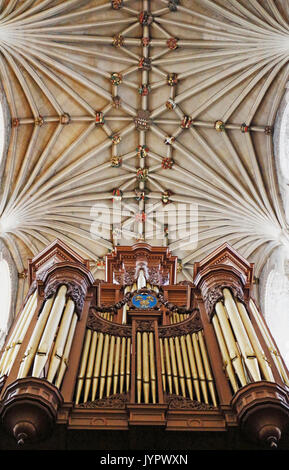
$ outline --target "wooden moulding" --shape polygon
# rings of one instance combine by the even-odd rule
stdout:
[[[94,284],[94,279],[89,269],[89,261],[82,258],[64,243],[57,239],[49,245],[31,260],[29,260],[28,279],[30,287],[29,294],[37,288],[40,296],[44,295],[45,299],[54,294],[57,289],[61,284],[65,284],[69,290],[67,294],[75,303],[77,312],[80,316],[84,300],[88,288]]]
[[[128,415],[126,409],[95,409],[93,410],[81,408],[77,408],[72,410],[72,411],[68,418],[67,425],[67,429],[109,430],[127,430],[129,426],[128,423]]]
[[[211,318],[213,314],[216,302],[223,299],[223,288],[228,287],[236,298],[243,302],[248,296],[253,284],[253,264],[249,263],[241,256],[229,245],[226,243],[220,247],[200,262],[194,264],[194,282],[196,287],[200,289],[208,316]]]
[[[237,416],[240,425],[244,433],[248,435],[253,440],[267,445],[272,448],[276,448],[283,433],[289,426],[289,398],[287,390],[274,382],[261,381],[260,382],[252,383],[240,389],[235,395],[232,400],[231,405]]]
[[[60,393],[56,387],[45,380],[31,377],[23,379],[19,379],[9,385],[5,390],[2,401],[0,415],[3,426],[16,440],[19,445],[23,445],[27,441],[32,442],[46,439],[51,432],[56,421],[58,407],[62,405],[63,399]]]
[[[41,279],[45,276],[45,272],[51,267],[56,264],[66,262],[71,263],[75,263],[84,267],[89,271],[89,261],[82,258],[64,243],[61,240],[57,239],[49,245],[31,260],[29,260],[28,276],[29,284],[31,284],[36,278]]]
[[[219,411],[197,411],[193,412],[188,410],[179,410],[169,410],[167,414],[167,422],[166,429],[172,431],[213,431],[225,431],[227,430],[225,417],[221,415]]]
[[[172,255],[167,247],[153,247],[146,243],[138,243],[132,246],[126,246],[116,247],[112,253],[106,256],[106,282],[112,283],[115,277],[122,284],[131,284],[135,279],[136,271],[141,265],[147,271],[148,279],[151,284],[163,284],[162,280],[169,279],[169,284],[175,284],[176,280],[177,257]]]
[[[64,405],[64,408],[59,409],[57,423],[67,425],[67,429],[116,430],[125,430],[136,427],[160,427],[168,431],[210,431],[214,432],[223,431],[227,431],[229,427],[236,427],[238,424],[236,418],[230,407],[227,411],[216,409],[198,409],[198,404],[193,404],[193,406],[174,406],[167,403],[163,404],[134,404],[128,403],[120,407],[95,407],[89,403],[87,407],[73,407]]]
[[[166,416],[167,405],[159,404],[150,405],[144,404],[132,404],[127,406],[129,413],[129,426],[158,426],[165,427],[167,423]]]

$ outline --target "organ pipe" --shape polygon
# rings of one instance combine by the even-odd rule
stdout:
[[[108,361],[108,365],[106,377],[107,377],[106,384],[106,396],[108,397],[110,394],[111,387],[112,381],[112,377],[114,358],[115,340],[115,336],[111,336],[110,339],[110,344]]]
[[[271,367],[260,344],[259,340],[253,327],[249,317],[246,309],[243,303],[237,301],[236,304],[243,322],[246,329],[252,345],[256,354],[262,372],[266,380],[274,382],[274,379]]]
[[[39,342],[45,326],[52,307],[54,300],[54,296],[45,301],[44,305],[36,324],[35,328],[31,337],[23,358],[19,369],[18,378],[26,377],[30,369],[36,352],[38,347]]]
[[[289,380],[288,376],[281,359],[276,347],[272,339],[265,323],[259,312],[252,299],[250,301],[250,307],[254,315],[260,330],[262,333],[265,341],[272,357],[275,363],[276,367],[280,374],[285,384],[289,387]]]
[[[103,333],[99,333],[95,360],[93,376],[92,387],[92,401],[95,400],[99,381],[100,370],[101,364],[101,360],[103,348],[104,340],[104,335]]]
[[[53,382],[58,368],[62,359],[70,325],[73,313],[74,313],[75,306],[74,302],[70,299],[68,299],[63,314],[57,336],[54,346],[50,363],[47,376],[47,381]]]
[[[191,336],[188,333],[186,336],[186,341],[189,359],[191,369],[192,373],[194,387],[198,401],[201,401],[201,399],[199,381],[196,363],[193,348]]]
[[[166,389],[166,376],[165,367],[164,350],[162,338],[160,338],[160,352],[161,368],[162,382],[163,390],[165,393]]]
[[[203,366],[202,361],[201,354],[198,343],[198,337],[197,333],[193,333],[192,336],[193,345],[195,354],[198,373],[198,374],[200,381],[202,392],[204,397],[205,403],[208,403],[208,397],[206,384],[206,380]]]
[[[125,372],[125,367],[126,349],[126,338],[124,337],[122,338],[121,351],[120,372],[120,393],[123,393],[124,386]]]
[[[150,368],[151,385],[152,395],[152,399],[153,403],[156,403],[156,381],[155,362],[154,342],[154,335],[151,331],[149,334],[149,348]]]
[[[102,398],[103,396],[106,378],[106,374],[108,361],[109,347],[110,337],[107,333],[105,336],[103,351],[103,355],[101,365],[100,385],[99,392],[99,398]]]
[[[3,360],[1,375],[5,375],[9,373],[13,364],[15,360],[20,347],[29,325],[35,312],[37,305],[37,290],[29,298],[17,322],[14,330],[7,346]]]
[[[128,393],[130,386],[130,376],[131,358],[131,338],[127,338],[127,345],[126,364],[126,390]]]
[[[118,336],[116,340],[115,359],[113,377],[113,392],[114,394],[117,392],[117,388],[119,379],[119,375],[120,359],[120,352],[121,338],[119,337]]]
[[[239,312],[231,293],[228,288],[223,289],[225,307],[229,317],[236,338],[241,351],[242,356],[249,371],[254,381],[260,381],[261,379],[258,364],[256,357],[245,328],[240,317]]]
[[[83,353],[82,356],[80,370],[78,378],[76,396],[76,401],[75,399],[76,404],[78,404],[80,399],[81,392],[82,390],[85,373],[87,362],[88,357],[91,338],[91,330],[87,328],[86,334]]]
[[[232,364],[231,360],[226,344],[220,325],[217,315],[213,315],[212,321],[215,331],[217,339],[220,349],[222,357],[225,370],[234,391],[234,393],[236,393],[238,389],[238,384]]]
[[[181,352],[178,336],[174,338],[175,347],[177,362],[178,370],[178,374],[182,392],[182,394],[185,398],[186,394],[185,385],[184,375],[184,371]]]
[[[143,385],[144,399],[145,403],[149,403],[149,381],[150,377],[149,370],[149,366],[148,345],[148,333],[144,332],[141,336],[142,336],[143,352]]]
[[[175,351],[174,340],[171,336],[169,339],[169,342],[170,352],[171,358],[172,370],[175,392],[178,396],[179,392],[178,373],[177,368]]]
[[[204,335],[203,331],[199,331],[198,334],[198,339],[201,351],[202,360],[204,365],[206,379],[212,400],[214,406],[217,406],[217,402],[216,397],[211,370],[209,362],[206,348],[203,335]]]
[[[92,377],[95,358],[95,354],[97,343],[97,332],[93,330],[91,341],[88,359],[87,368],[85,378],[84,396],[84,400],[82,401],[86,402],[88,399],[89,394],[91,386]]]
[[[223,302],[218,301],[215,308],[220,325],[223,332],[230,358],[235,371],[239,379],[242,386],[245,386],[247,382],[243,368],[241,359],[236,343],[230,324],[228,320],[226,312],[222,303]]]
[[[164,340],[165,354],[165,361],[167,377],[169,389],[169,393],[172,394],[172,376],[171,365],[169,349],[168,338],[165,338]]]
[[[142,340],[140,332],[137,332],[137,403],[141,403],[141,395],[142,377],[142,344],[141,340]]]
[[[191,373],[190,368],[189,361],[186,344],[184,336],[181,336],[180,341],[184,366],[186,380],[187,388],[189,392],[189,396],[192,401],[193,399],[193,390],[191,378]]]
[[[50,350],[56,333],[66,300],[65,298],[67,290],[66,286],[62,285],[59,289],[54,301],[49,317],[39,344],[34,363],[32,374],[35,377],[39,377],[47,361]]]
[[[56,387],[60,388],[64,375],[68,365],[69,357],[76,326],[78,319],[78,317],[76,313],[74,313],[72,319],[67,339],[62,359],[59,368],[59,370],[56,381],[55,383]]]

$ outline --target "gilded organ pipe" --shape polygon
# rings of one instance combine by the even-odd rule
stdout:
[[[99,398],[103,398],[104,390],[106,379],[107,366],[108,362],[109,348],[110,336],[107,334],[105,334],[105,337],[103,351],[103,355],[101,365],[100,385],[99,392]]]
[[[71,348],[78,319],[78,317],[76,313],[74,313],[72,319],[68,335],[66,344],[64,350],[63,356],[60,364],[59,369],[55,383],[56,387],[60,388],[64,375],[68,365],[70,352]]]
[[[117,388],[119,379],[119,375],[120,359],[120,354],[121,338],[119,337],[118,336],[116,340],[115,359],[114,365],[113,380],[113,392],[114,394],[117,392]]]
[[[90,345],[89,352],[87,367],[85,376],[84,397],[84,402],[88,401],[88,398],[90,391],[92,379],[93,370],[95,358],[95,354],[97,343],[97,332],[93,331]]]
[[[216,303],[215,309],[225,340],[231,361],[238,378],[242,386],[245,386],[247,383],[241,359],[236,343],[230,324],[227,317],[227,314],[221,301]]]
[[[131,358],[131,338],[127,338],[127,345],[126,364],[126,391],[128,392],[130,388],[130,376]]]
[[[236,393],[239,387],[235,373],[227,347],[222,331],[220,325],[217,315],[213,315],[212,321],[216,335],[219,346],[221,353],[225,370],[230,382],[233,389],[234,393]]]
[[[169,344],[171,360],[172,368],[173,381],[175,390],[175,392],[178,396],[179,392],[178,372],[177,368],[175,351],[174,340],[171,336],[169,339]]]
[[[75,403],[79,404],[80,402],[84,403],[108,397],[112,394],[123,393],[125,388],[128,393],[130,385],[130,367],[131,345],[131,338],[118,336],[87,328],[76,387],[75,398]]]
[[[269,362],[265,355],[255,331],[249,318],[247,310],[242,302],[237,301],[236,304],[243,322],[246,329],[252,345],[256,354],[260,367],[264,377],[266,380],[274,382],[274,379],[271,367]]]
[[[150,387],[149,382],[150,378],[149,369],[149,361],[148,338],[148,334],[149,333],[145,332],[142,335],[143,355],[143,383],[144,401],[145,403],[149,403],[149,395]]]
[[[64,351],[65,344],[67,339],[69,328],[71,322],[72,316],[74,312],[75,306],[74,302],[69,298],[67,301],[62,317],[61,321],[55,342],[49,367],[47,377],[47,381],[53,382],[58,368],[62,359]]]
[[[137,403],[141,403],[142,383],[142,340],[141,333],[137,331]]]
[[[88,357],[91,338],[91,333],[92,333],[90,329],[86,329],[86,335],[85,339],[84,348],[81,361],[80,371],[78,377],[76,395],[76,399],[75,401],[77,405],[79,403],[82,389],[84,380]]]
[[[110,344],[108,361],[108,365],[106,377],[106,396],[108,397],[110,394],[112,382],[112,377],[114,361],[115,340],[115,336],[111,336],[110,339]]]
[[[121,347],[121,351],[120,370],[120,393],[123,393],[125,376],[125,368],[126,350],[126,337],[124,337],[122,338]]]
[[[251,344],[245,328],[240,317],[239,312],[231,293],[229,289],[225,288],[223,289],[224,299],[224,305],[230,319],[231,324],[238,344],[243,358],[247,368],[253,379],[253,381],[260,381],[261,379],[259,370],[258,363],[256,356]]]
[[[104,334],[100,331],[98,338],[96,354],[94,368],[92,384],[92,401],[94,401],[96,397],[99,380],[101,363],[101,359],[102,355],[104,340]]]
[[[29,325],[35,312],[37,305],[37,290],[29,298],[17,323],[14,331],[5,352],[6,352],[2,367],[1,375],[8,375],[13,365],[20,347]]]
[[[196,391],[196,396],[198,401],[201,401],[200,389],[199,380],[196,363],[195,358],[194,350],[193,349],[192,340],[190,334],[186,334],[186,341],[189,359],[192,375],[194,387],[195,393]]]
[[[13,329],[10,337],[7,343],[1,358],[0,367],[1,375],[3,375],[7,365],[7,363],[12,352],[12,350],[15,344],[14,340],[17,333],[19,329],[19,326],[22,322],[30,307],[33,300],[33,295],[36,295],[36,291],[34,294],[29,297],[24,307],[21,312]]]
[[[45,301],[44,305],[36,324],[35,328],[31,337],[29,343],[25,352],[19,369],[18,378],[23,378],[27,376],[30,369],[36,352],[38,347],[39,342],[45,326],[52,307],[54,300],[54,296]]]
[[[35,358],[33,367],[32,376],[39,377],[47,361],[48,357],[59,323],[66,301],[66,297],[67,287],[63,285],[59,288],[56,296],[47,322],[38,347]]]
[[[165,357],[165,362],[167,379],[168,381],[169,393],[171,394],[173,393],[172,386],[172,374],[171,365],[170,354],[169,349],[168,338],[164,338]]]
[[[188,354],[186,345],[185,338],[184,336],[181,336],[180,341],[184,366],[187,388],[188,390],[190,399],[193,400],[193,388],[192,384],[190,367],[189,362]]]
[[[180,338],[176,337],[174,339],[177,362],[178,370],[179,381],[181,386],[182,394],[185,398],[186,394],[185,383],[184,374],[184,370],[183,366],[181,350],[180,346],[179,339]]]
[[[149,348],[150,368],[151,385],[152,395],[152,399],[153,403],[156,403],[156,380],[155,361],[154,342],[154,335],[151,331],[149,334]]]
[[[285,384],[289,387],[289,379],[285,368],[284,367],[282,360],[276,347],[272,339],[265,323],[259,312],[252,299],[250,301],[250,307],[255,318],[269,350],[272,357],[275,363],[277,369]]]
[[[160,352],[161,368],[162,382],[163,390],[165,393],[166,389],[166,376],[165,365],[164,350],[163,341],[161,337],[160,339]]]
[[[217,406],[217,401],[214,386],[213,376],[212,375],[208,357],[206,348],[204,340],[204,335],[203,331],[199,331],[198,334],[198,338],[201,351],[202,360],[204,365],[206,380],[207,381],[210,394],[214,406]]]
[[[196,362],[197,366],[198,374],[205,403],[208,403],[208,396],[206,383],[206,379],[202,362],[201,352],[200,351],[198,343],[198,337],[197,333],[193,333],[192,336],[193,345],[195,354]]]

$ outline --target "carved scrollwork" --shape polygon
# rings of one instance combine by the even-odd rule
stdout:
[[[91,308],[88,317],[87,323],[87,327],[92,330],[116,336],[125,337],[131,337],[132,333],[131,326],[123,325],[109,322],[102,318],[97,315],[95,308]]]
[[[243,292],[241,288],[237,286],[227,285],[229,286],[225,285],[221,284],[223,285],[218,285],[209,290],[206,291],[203,295],[204,295],[204,299],[205,307],[210,317],[214,316],[213,315],[215,306],[217,302],[221,300],[223,301],[224,299],[223,289],[226,288],[230,289],[232,292],[233,296],[242,302],[244,302],[244,296]]]
[[[138,331],[145,332],[149,332],[154,331],[154,322],[149,320],[138,320],[140,321],[136,321],[136,330]]]
[[[72,282],[68,282],[60,280],[56,280],[53,282],[49,283],[46,287],[44,291],[44,298],[45,300],[49,298],[55,294],[59,288],[59,287],[63,285],[67,287],[67,294],[66,292],[67,297],[72,299],[75,304],[75,311],[79,314],[81,314],[83,307],[86,292],[84,291],[83,287],[77,284]]]
[[[199,313],[197,311],[194,316],[189,317],[188,319],[175,325],[159,326],[159,337],[164,337],[181,336],[192,333],[196,332],[202,329],[203,327]]]
[[[122,308],[125,304],[129,303],[131,299],[136,293],[142,294],[150,294],[156,297],[160,303],[166,307],[169,311],[174,312],[181,314],[188,314],[192,313],[197,309],[193,308],[189,309],[183,306],[178,306],[172,303],[165,300],[163,293],[161,291],[157,293],[155,291],[148,289],[144,288],[137,291],[132,292],[128,292],[124,295],[123,299],[114,304],[110,305],[103,305],[96,307],[97,311],[102,312],[111,312],[115,313],[118,310]],[[155,305],[154,309],[158,309],[159,307]],[[130,308],[135,308],[134,306],[130,306]]]
[[[188,314],[192,313],[196,310],[195,308],[191,308],[189,309],[185,307],[178,306],[167,301],[167,299],[166,301],[162,292],[159,292],[158,294],[158,298],[161,304],[165,306],[169,311],[174,312],[181,314]]]
[[[96,400],[79,404],[78,407],[81,408],[91,409],[100,408],[114,408],[121,409],[125,408],[126,404],[129,400],[129,398],[128,394],[123,393],[125,394],[119,394],[111,395],[111,396]]]
[[[187,409],[192,410],[190,409],[199,410],[216,410],[216,408],[212,405],[211,405],[187,398],[182,396],[172,394],[168,394],[166,395],[165,396],[165,400],[168,405],[169,410],[170,409],[180,409],[184,410]]]
[[[131,292],[129,292],[125,294],[122,300],[112,305],[108,306],[103,306],[105,305],[99,306],[97,307],[97,311],[102,312],[115,312],[119,309],[123,307],[129,301],[133,295],[133,293]]]

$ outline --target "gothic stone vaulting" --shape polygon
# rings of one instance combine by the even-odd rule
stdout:
[[[115,415],[116,429],[141,429],[145,419],[182,433],[184,420],[198,431],[204,426],[209,431],[236,429],[237,417],[247,432],[274,445],[284,433],[287,409],[287,372],[255,305],[248,299],[259,296],[253,279],[258,279],[266,261],[277,247],[289,247],[288,226],[279,189],[273,150],[274,126],[288,77],[289,3],[283,0],[0,0],[0,54],[1,96],[5,133],[0,169],[0,238],[18,275],[13,285],[11,324],[16,311],[22,319],[7,339],[2,360],[2,421],[20,442],[46,431],[57,420],[59,430],[69,422],[70,429],[114,429],[111,420]],[[18,403],[12,399],[13,392],[25,401],[27,394],[43,396],[33,428],[19,430],[14,418]],[[269,395],[268,417],[275,405],[279,419],[261,432],[256,423],[259,411],[254,412],[252,421],[248,403],[260,411],[252,396]],[[93,365],[85,360],[106,350],[105,378],[100,369],[99,384],[94,382]],[[230,268],[215,269],[210,261],[224,250]],[[203,368],[195,378],[184,358],[199,357]],[[245,346],[243,333],[255,335],[254,327],[262,329],[257,344],[250,338],[251,351]],[[152,256],[136,265],[136,253],[141,247]],[[233,309],[241,323],[226,323],[226,310]],[[33,342],[32,329],[40,312],[36,335],[40,344]],[[219,360],[212,363],[212,351],[218,351]],[[177,209],[178,217],[164,217]],[[138,299],[131,294],[135,281]],[[72,341],[77,330],[78,349]],[[141,350],[146,360],[138,362]],[[47,337],[40,339],[48,324]],[[149,306],[149,315],[140,306]]]

